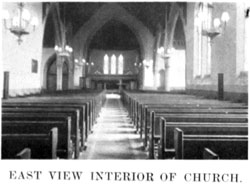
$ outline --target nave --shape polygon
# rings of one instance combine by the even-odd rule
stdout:
[[[4,2],[2,8],[3,13],[2,62],[2,84],[1,159],[173,159],[248,159],[248,89],[249,51],[250,5],[246,2],[224,2],[220,3],[202,2],[173,2],[169,1],[155,2],[61,2]],[[120,98],[109,92],[118,92]]]
[[[96,123],[93,128],[93,134],[89,138],[87,144],[87,150],[80,157],[80,159],[147,159],[146,151],[142,151],[142,143],[138,136],[135,132],[135,128],[132,124],[127,111],[123,106],[120,99],[120,96],[115,94],[106,94],[106,101],[101,111]]]
[[[122,91],[121,95],[109,94],[105,91],[82,91],[68,91],[29,96],[21,98],[12,98],[4,101],[2,105],[2,159],[248,159],[248,105],[226,101],[213,100],[186,94],[179,94],[159,93],[147,91]]]

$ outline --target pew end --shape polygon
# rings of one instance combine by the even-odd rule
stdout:
[[[24,148],[23,150],[16,154],[15,159],[31,159],[31,149],[29,148]]]
[[[219,158],[219,156],[210,149],[208,148],[204,148],[203,155],[203,159],[210,160],[214,159],[218,160]]]

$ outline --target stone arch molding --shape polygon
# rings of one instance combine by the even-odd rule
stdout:
[[[103,25],[111,20],[116,20],[126,25],[130,28],[137,38],[140,45],[140,50],[142,58],[148,60],[153,59],[154,37],[147,27],[145,27],[143,23],[136,18],[119,5],[115,3],[109,3],[104,5],[99,9],[97,11],[79,30],[73,39],[74,56],[79,58],[82,57],[86,57],[87,53],[87,49],[91,39],[99,29],[101,29]]]

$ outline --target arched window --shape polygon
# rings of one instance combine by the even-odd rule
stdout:
[[[202,76],[210,75],[211,73],[211,43],[210,38],[202,34],[203,31],[211,29],[211,5],[208,3],[199,3],[199,5],[196,9],[195,14],[195,30],[194,34],[195,48],[194,71],[194,77],[199,76],[204,77]]]
[[[111,58],[111,74],[116,74],[116,56],[113,54]]]
[[[107,54],[105,54],[104,59],[103,72],[105,74],[109,74],[109,58]]]
[[[120,54],[118,60],[118,74],[123,74],[124,64],[124,58],[122,54]]]

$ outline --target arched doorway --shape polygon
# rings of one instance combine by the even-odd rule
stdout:
[[[47,90],[50,91],[55,91],[56,89],[56,73],[57,75],[56,70],[56,60],[52,61],[48,66],[47,77]]]
[[[48,64],[47,76],[47,90],[50,91],[56,91],[57,83],[57,72],[56,59],[54,60]],[[68,71],[69,69],[67,64],[64,60],[63,65],[63,75],[62,90],[67,90],[68,88],[68,81],[69,75]]]

